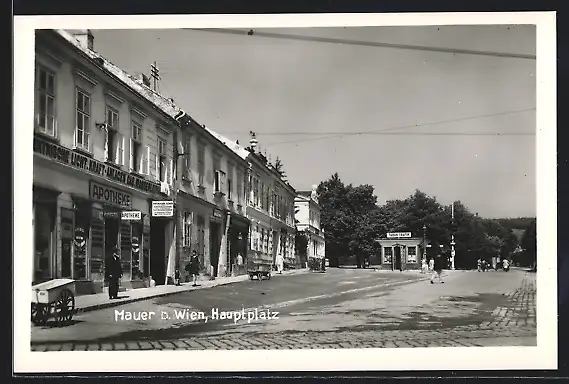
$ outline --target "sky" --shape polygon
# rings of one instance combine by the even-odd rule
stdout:
[[[404,199],[418,189],[446,204],[459,200],[473,212],[485,217],[534,217],[536,213],[535,135],[515,136],[483,136],[479,133],[536,133],[536,100],[535,59],[475,55],[284,39],[172,28],[168,30],[93,30],[95,50],[129,73],[149,73],[151,63],[156,62],[160,72],[159,91],[183,109],[201,124],[243,144],[249,143],[251,130],[256,133],[260,149],[274,160],[280,157],[289,181],[297,190],[309,190],[336,172],[345,183],[373,185],[380,204],[393,199]],[[338,39],[535,55],[535,27],[523,25],[483,26],[427,26],[267,29],[254,31],[292,35],[325,37]],[[401,127],[390,134],[353,134]],[[409,133],[475,133],[479,135],[418,135]],[[345,137],[334,133],[353,133]]]

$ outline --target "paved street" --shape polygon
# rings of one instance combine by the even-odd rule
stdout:
[[[423,275],[413,272],[375,272],[371,270],[341,269],[330,268],[326,272],[274,277],[267,281],[249,281],[173,295],[80,314],[75,317],[72,325],[62,328],[32,327],[32,350],[43,351],[78,350],[200,349],[276,349],[467,346],[504,346],[536,345],[535,275],[521,270],[505,272],[447,271],[444,284],[430,284]]]

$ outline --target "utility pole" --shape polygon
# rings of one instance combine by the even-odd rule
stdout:
[[[427,263],[426,254],[427,250],[426,235],[426,225],[423,225],[423,245],[422,264],[422,273],[427,273]]]
[[[156,91],[157,89],[157,81],[159,81],[160,80],[159,69],[158,69],[156,61],[151,65],[151,76],[153,79],[153,90]]]
[[[451,206],[451,231],[452,229],[451,238],[451,270],[455,270],[455,248],[454,232],[455,228],[454,221],[454,201]]]

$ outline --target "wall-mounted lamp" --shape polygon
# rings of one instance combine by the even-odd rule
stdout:
[[[108,124],[106,123],[95,123],[95,126],[100,129],[107,131],[108,129]]]

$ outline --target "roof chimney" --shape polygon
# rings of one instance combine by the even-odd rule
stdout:
[[[68,31],[85,47],[91,50],[94,50],[94,37],[90,29],[73,29]]]
[[[140,73],[135,76],[136,81],[148,87],[150,87],[150,81],[149,77],[143,74],[144,73]]]

